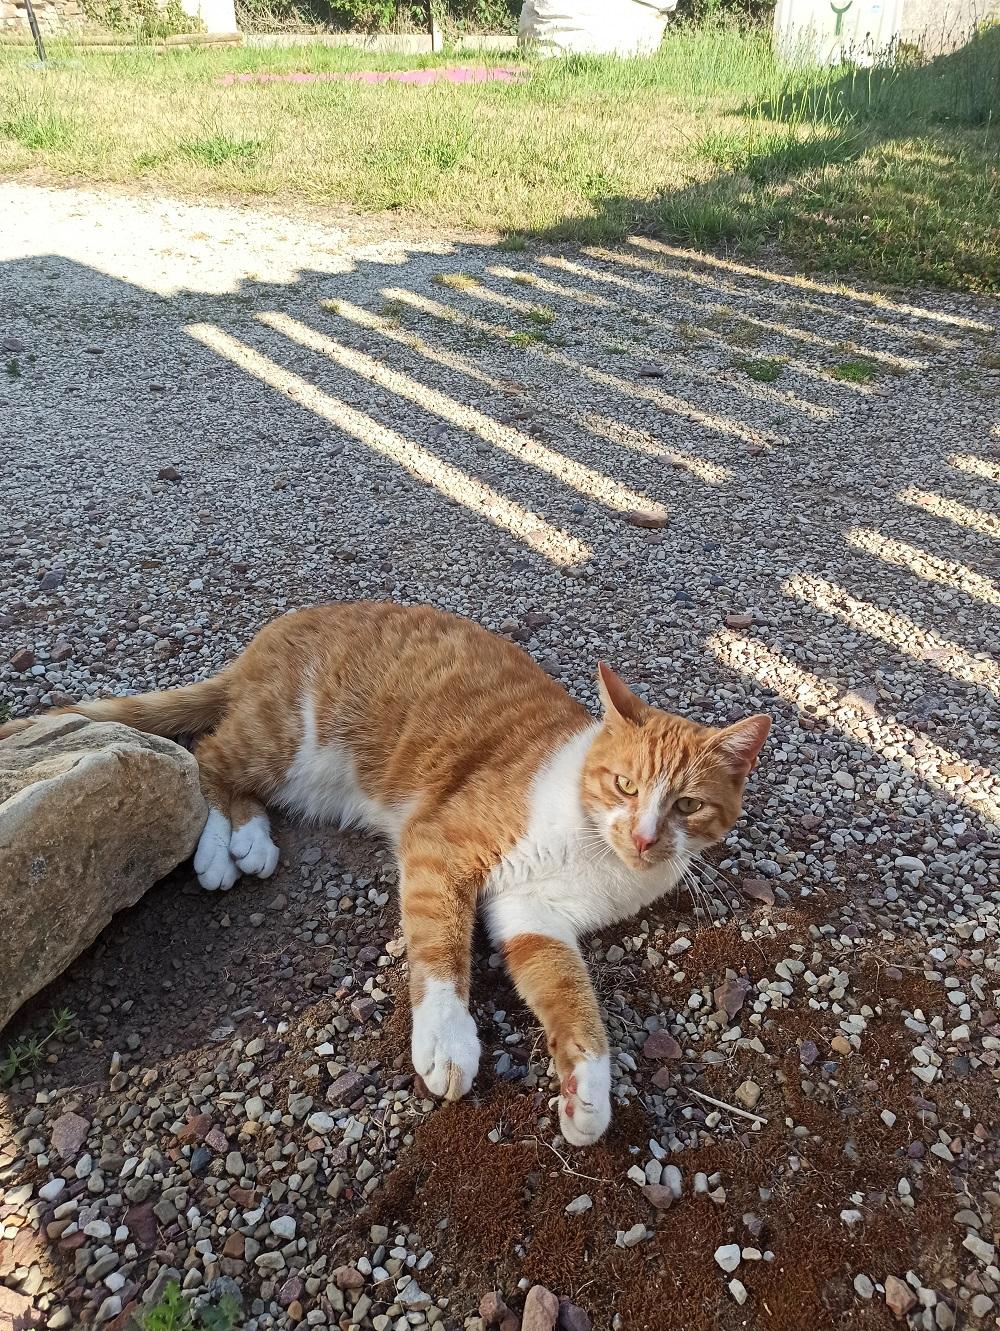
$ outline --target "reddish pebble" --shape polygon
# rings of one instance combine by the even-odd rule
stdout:
[[[668,519],[664,512],[655,510],[630,510],[627,515],[628,520],[633,526],[654,530],[662,529],[667,525]]]

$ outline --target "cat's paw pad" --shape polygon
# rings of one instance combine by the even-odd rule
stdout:
[[[412,1057],[414,1066],[432,1095],[448,1100],[459,1099],[470,1090],[478,1068],[480,1047],[474,1020],[449,981],[428,980],[423,998],[413,1011]]]
[[[267,819],[261,816],[255,816],[242,826],[234,830],[228,848],[230,854],[242,873],[268,879],[274,872],[279,859],[279,850],[271,838]]]
[[[211,809],[194,856],[194,868],[202,888],[208,891],[229,890],[239,878],[239,871],[230,854],[229,847],[231,831],[229,820],[216,809]]]
[[[607,1054],[583,1057],[574,1064],[572,1071],[562,1080],[559,1101],[560,1130],[565,1140],[573,1146],[593,1145],[606,1131],[611,1117],[610,1094],[610,1060]]]

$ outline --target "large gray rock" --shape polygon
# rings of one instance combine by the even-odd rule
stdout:
[[[44,720],[0,742],[0,1029],[26,1000],[57,976],[106,926],[115,912],[132,905],[152,885],[192,853],[207,815],[194,756],[169,740],[147,735],[116,723],[96,723],[79,716],[65,715]]]

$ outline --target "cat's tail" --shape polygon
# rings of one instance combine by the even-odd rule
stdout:
[[[172,738],[183,735],[196,735],[212,728],[221,717],[229,701],[230,691],[228,676],[225,672],[211,679],[187,686],[130,697],[113,698],[81,703],[43,713],[44,717],[77,713],[94,721],[115,721],[147,733]],[[26,728],[41,717],[10,721],[0,726],[0,740]]]

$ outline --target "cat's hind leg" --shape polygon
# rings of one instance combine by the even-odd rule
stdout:
[[[270,836],[269,821],[262,803],[240,790],[240,771],[233,734],[225,721],[218,730],[201,738],[193,750],[198,761],[201,786],[209,807],[209,813],[194,856],[194,868],[202,888],[210,891],[230,889],[242,873],[268,878],[277,866],[278,850]]]
[[[193,864],[201,887],[207,891],[228,890],[235,884],[240,873],[230,853],[232,828],[228,813],[216,803],[210,803],[208,816],[195,852]]]
[[[265,808],[258,800],[250,796],[240,794],[233,797],[230,807],[231,837],[229,844],[229,853],[242,873],[264,879],[273,875],[279,860],[279,849],[270,836],[270,821]]]
[[[405,837],[400,849],[402,917],[409,961],[412,1016],[411,1050],[414,1067],[432,1094],[449,1100],[459,1099],[470,1090],[479,1065],[480,1045],[469,1004],[472,935],[475,913],[475,890],[466,882],[462,882],[446,858],[448,844],[435,837]]]

